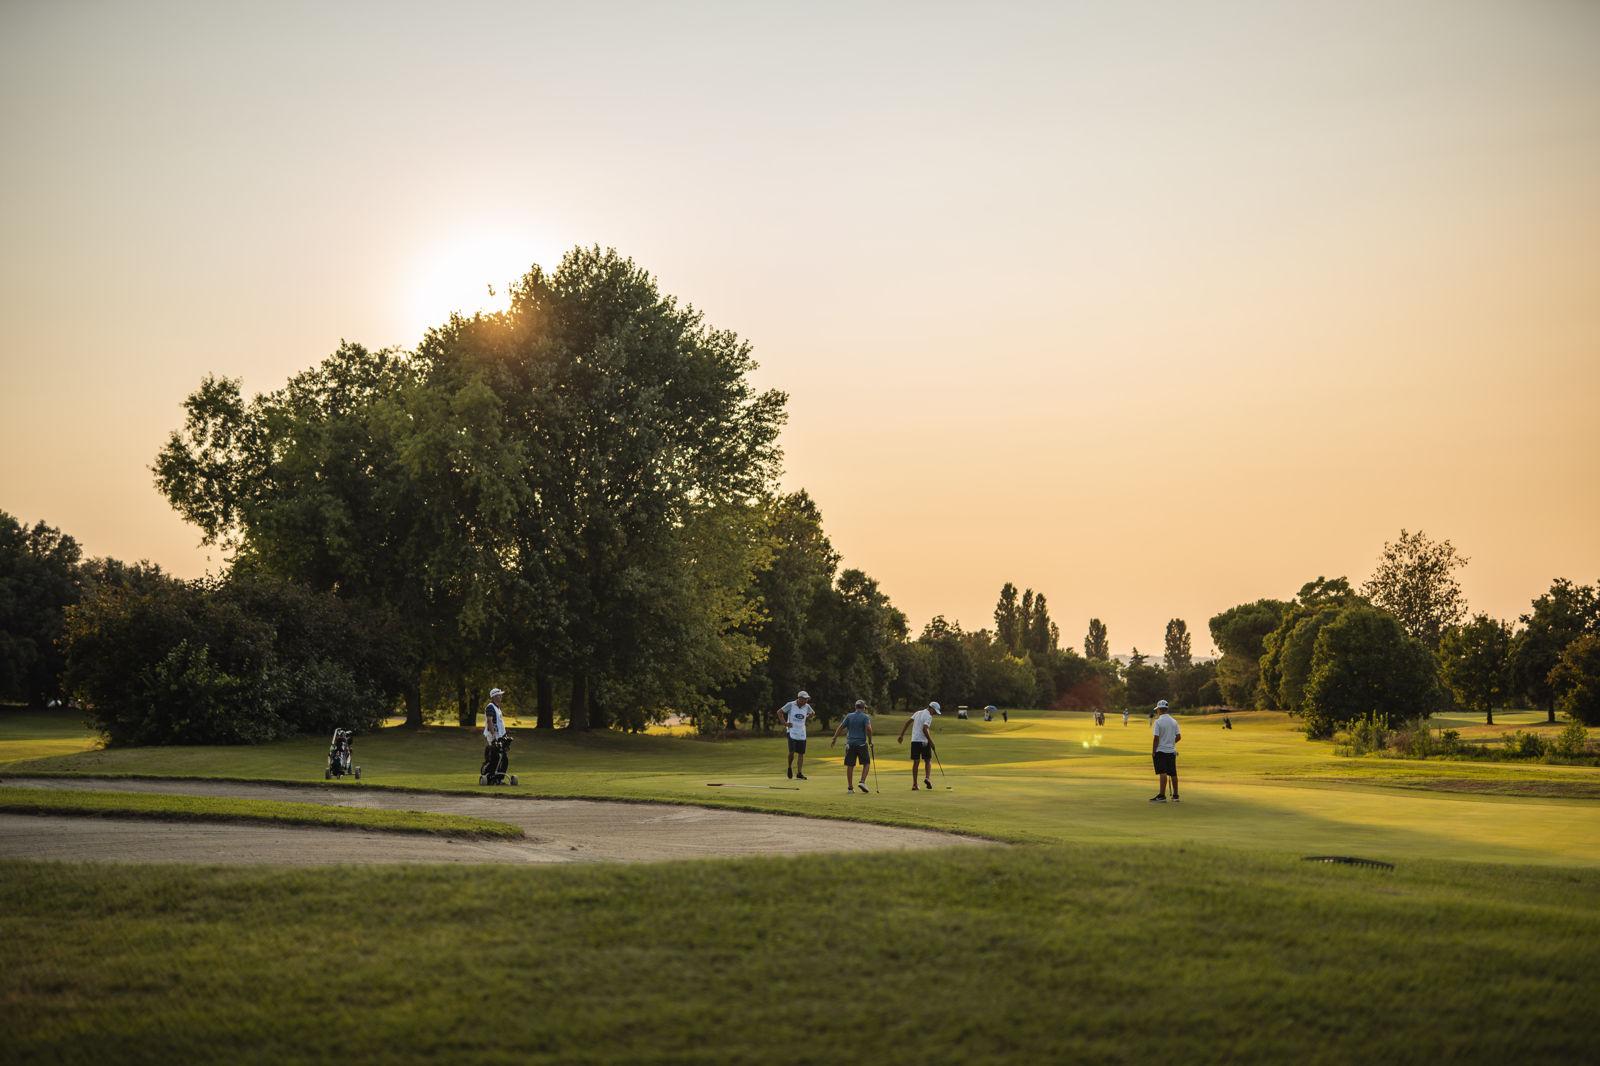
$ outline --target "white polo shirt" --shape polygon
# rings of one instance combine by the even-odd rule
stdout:
[[[810,704],[803,706],[792,700],[783,708],[782,713],[785,722],[788,728],[788,735],[791,739],[800,740],[807,740],[807,720],[815,714]]]
[[[912,717],[912,743],[926,743],[929,739],[928,728],[931,724],[933,716],[931,711],[925,708],[914,713]]]
[[[1152,735],[1157,738],[1157,751],[1163,753],[1175,753],[1175,744],[1181,733],[1177,721],[1164,711],[1154,722],[1152,728]]]

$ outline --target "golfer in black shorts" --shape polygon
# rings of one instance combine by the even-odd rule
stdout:
[[[921,762],[923,783],[931,790],[931,769],[933,746],[931,737],[933,714],[939,712],[939,704],[931,701],[927,708],[915,712],[903,727],[897,741],[903,743],[907,729],[912,730],[911,760],[912,764],[913,790],[918,790],[918,769]]]
[[[1181,731],[1175,719],[1169,714],[1167,701],[1161,700],[1154,709],[1160,712],[1152,724],[1152,753],[1154,769],[1158,777],[1159,794],[1151,798],[1151,802],[1167,803],[1167,780],[1171,779],[1171,802],[1179,803],[1176,744],[1181,740]]]

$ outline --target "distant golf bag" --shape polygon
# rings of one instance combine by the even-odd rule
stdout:
[[[361,776],[360,766],[352,766],[352,730],[336,729],[333,733],[324,780],[343,777],[349,775],[359,780]]]
[[[485,757],[480,773],[480,785],[488,785],[519,784],[516,775],[508,775],[509,759],[509,747],[513,738],[508,734],[489,743],[485,750]]]

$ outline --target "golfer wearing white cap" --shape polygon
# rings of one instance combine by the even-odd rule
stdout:
[[[1150,802],[1167,803],[1167,778],[1171,779],[1171,802],[1179,802],[1176,745],[1181,739],[1181,731],[1176,721],[1168,712],[1168,701],[1162,700],[1155,706],[1160,715],[1155,718],[1152,727],[1152,749],[1154,769],[1158,776],[1158,793]]]
[[[913,790],[918,790],[918,763],[922,764],[923,783],[931,790],[931,770],[933,747],[931,736],[933,715],[941,712],[939,703],[930,701],[927,707],[914,713],[903,727],[897,741],[903,743],[907,729],[912,730],[911,760],[912,764]]]
[[[485,778],[495,775],[504,775],[507,761],[498,744],[506,735],[507,731],[502,711],[497,701],[505,695],[504,690],[497,687],[490,690],[488,703],[484,713],[485,723],[482,735],[485,741],[485,748],[483,766],[480,776]]]
[[[807,721],[816,714],[810,703],[810,695],[802,689],[793,701],[786,704],[780,712],[787,731],[788,757],[786,776],[792,779],[806,780],[803,770],[807,736]]]

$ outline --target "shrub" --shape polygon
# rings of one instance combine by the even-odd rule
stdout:
[[[1383,750],[1387,747],[1389,732],[1386,721],[1378,716],[1370,715],[1353,723],[1350,729],[1338,734],[1335,738],[1337,744],[1336,753],[1342,755],[1357,756]]]
[[[1459,730],[1447,729],[1441,732],[1439,739],[1440,754],[1451,755],[1457,754],[1463,750]]]
[[[1572,718],[1550,744],[1550,753],[1569,759],[1586,754],[1588,738],[1587,730],[1582,722]]]
[[[1403,723],[1400,727],[1391,732],[1387,745],[1390,750],[1408,757],[1421,759],[1441,753],[1441,746],[1428,726],[1425,719],[1417,718]]]
[[[1536,759],[1545,755],[1545,743],[1539,735],[1519,730],[1505,736],[1503,750],[1508,758],[1519,758]]]
[[[252,744],[291,734],[330,732],[336,726],[361,729],[375,727],[394,705],[402,666],[393,634],[379,620],[336,597],[258,576],[239,575],[222,582],[182,582],[161,575],[129,586],[102,585],[69,612],[67,627],[68,685],[87,707],[90,721],[113,744]]]

